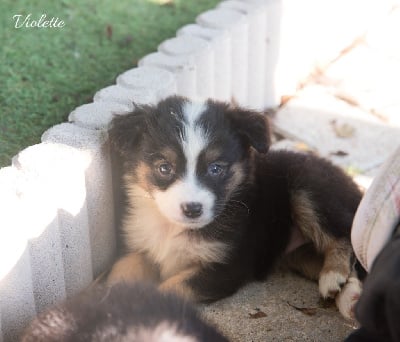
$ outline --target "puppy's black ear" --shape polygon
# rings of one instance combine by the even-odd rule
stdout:
[[[228,114],[231,120],[233,126],[235,130],[239,133],[242,138],[248,145],[253,147],[257,152],[262,153],[267,153],[269,149],[271,142],[270,126],[268,120],[266,116],[260,113],[253,111],[244,109],[237,107],[228,109]]]
[[[133,151],[139,144],[146,130],[148,117],[152,109],[150,106],[138,106],[132,113],[115,116],[111,122],[109,130],[108,129],[110,143],[113,150],[117,152],[120,156],[125,156]]]

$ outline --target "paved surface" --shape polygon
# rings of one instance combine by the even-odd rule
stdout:
[[[304,87],[278,111],[275,117],[275,130],[279,132],[281,140],[277,142],[276,147],[303,150],[309,149],[332,160],[353,174],[362,185],[367,186],[384,160],[400,143],[400,7],[396,6],[381,22],[374,23],[365,36],[350,50],[341,56],[325,70],[314,75]],[[233,341],[342,341],[354,328],[356,322],[349,322],[342,318],[335,307],[324,307],[319,299],[317,284],[288,272],[279,271],[263,283],[250,284],[232,297],[201,308],[205,317],[212,322]]]
[[[305,279],[292,273],[280,271],[270,276],[268,280],[262,283],[252,283],[242,289],[235,295],[229,298],[201,308],[205,318],[216,325],[231,341],[252,341],[256,342],[275,341],[342,341],[354,328],[354,323],[344,320],[333,304],[322,303],[319,297],[317,283]]]

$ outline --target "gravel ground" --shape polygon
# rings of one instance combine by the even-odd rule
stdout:
[[[270,276],[265,282],[249,284],[233,296],[209,305],[200,306],[200,310],[206,319],[213,324],[232,341],[251,341],[255,342],[268,341],[342,341],[355,327],[355,322],[345,320],[338,311],[334,303],[325,303],[320,300],[317,283],[308,280],[291,272],[280,271]]]

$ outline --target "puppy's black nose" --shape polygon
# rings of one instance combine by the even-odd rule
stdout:
[[[200,217],[203,211],[201,203],[195,202],[189,202],[181,204],[181,207],[182,211],[186,217],[191,218],[195,218]]]

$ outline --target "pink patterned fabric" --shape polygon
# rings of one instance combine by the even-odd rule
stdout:
[[[378,174],[364,196],[356,213],[352,229],[352,241],[353,247],[358,258],[367,271],[370,271],[372,265],[376,257],[381,250],[391,237],[393,231],[400,220],[400,146],[381,168]]]

